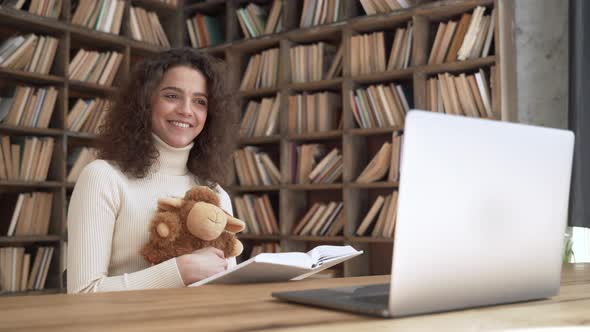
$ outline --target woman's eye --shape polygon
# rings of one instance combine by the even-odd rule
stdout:
[[[207,105],[207,101],[203,99],[196,99],[198,100],[193,101],[197,104],[205,106]]]
[[[164,96],[167,98],[172,99],[178,98],[177,97],[177,95],[172,94],[168,94]]]

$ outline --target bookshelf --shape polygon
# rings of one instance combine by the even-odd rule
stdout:
[[[264,151],[280,149],[281,184],[269,186],[230,186],[231,195],[247,193],[279,195],[278,202],[272,205],[279,217],[281,234],[272,236],[243,234],[239,236],[245,245],[245,254],[254,245],[267,242],[279,243],[282,251],[306,251],[319,244],[351,244],[367,254],[343,264],[337,274],[348,276],[371,274],[386,274],[390,273],[393,238],[366,236],[357,236],[355,232],[377,196],[389,194],[398,187],[398,181],[383,180],[369,183],[355,183],[356,178],[385,141],[391,142],[392,133],[403,131],[403,124],[382,128],[359,128],[352,114],[348,94],[355,89],[375,84],[394,83],[403,85],[411,107],[424,108],[427,104],[426,88],[427,80],[441,73],[458,74],[463,73],[472,74],[481,68],[488,70],[495,65],[495,85],[492,98],[496,118],[507,121],[514,121],[513,92],[507,89],[514,77],[511,72],[514,68],[514,52],[512,41],[503,24],[510,4],[501,0],[446,0],[422,4],[415,7],[367,17],[358,1],[343,2],[343,19],[334,23],[304,28],[298,27],[303,1],[284,0],[282,9],[284,31],[276,34],[263,35],[256,38],[244,39],[233,17],[226,21],[226,43],[203,50],[221,55],[228,63],[232,80],[239,86],[250,56],[278,46],[280,55],[278,86],[269,88],[238,90],[242,113],[250,100],[281,95],[281,129],[279,134],[268,137],[245,137],[240,139],[240,145],[254,145]],[[496,26],[494,30],[493,51],[485,57],[434,64],[427,63],[439,21],[460,20],[462,14],[473,11],[478,5],[496,10]],[[396,28],[405,27],[409,21],[414,28],[411,57],[407,68],[352,76],[350,70],[351,60],[350,41],[352,36],[379,31],[388,31],[391,36]],[[294,184],[290,182],[287,167],[290,141],[299,144],[317,143],[341,147],[344,160],[344,172],[341,180],[328,184]],[[293,133],[288,130],[288,97],[297,94],[323,92],[336,92],[341,98],[342,128],[325,132]],[[291,81],[290,52],[292,47],[312,44],[322,42],[344,46],[343,73],[333,78],[299,83]],[[291,234],[293,228],[313,203],[322,201],[342,201],[344,205],[345,226],[343,234],[338,236],[304,236]],[[232,16],[232,9],[250,1],[238,1],[226,3],[225,15]],[[252,1],[270,6],[270,2]]]
[[[396,181],[381,181],[370,183],[358,183],[354,181],[384,141],[389,140],[394,132],[403,131],[403,125],[383,128],[359,128],[353,116],[349,96],[354,89],[376,84],[399,83],[403,85],[411,107],[424,108],[427,103],[426,88],[427,80],[440,73],[472,73],[495,66],[494,108],[501,120],[514,121],[515,103],[513,84],[515,62],[513,44],[509,30],[501,23],[509,18],[511,5],[505,0],[442,0],[388,13],[366,16],[359,1],[342,1],[340,20],[333,23],[301,28],[300,23],[303,1],[283,0],[281,10],[282,32],[244,39],[236,11],[251,2],[269,10],[273,1],[262,0],[250,1],[243,0],[211,1],[179,0],[176,7],[156,0],[126,0],[119,35],[97,31],[71,23],[77,0],[65,0],[58,18],[41,17],[21,10],[0,6],[0,38],[5,39],[15,32],[48,35],[58,38],[60,43],[49,75],[0,68],[0,87],[24,83],[36,87],[54,86],[59,92],[49,128],[27,128],[0,124],[0,135],[53,137],[56,142],[47,181],[31,182],[0,180],[0,192],[13,200],[21,192],[41,191],[54,193],[48,236],[0,236],[0,247],[23,246],[32,250],[38,246],[53,246],[54,250],[44,290],[0,293],[0,295],[56,293],[66,291],[61,272],[65,269],[65,253],[62,249],[67,239],[66,220],[67,200],[75,184],[66,181],[68,155],[76,147],[93,145],[95,135],[67,130],[66,119],[72,102],[78,98],[108,98],[114,94],[119,83],[127,77],[132,66],[143,58],[154,56],[163,47],[133,39],[130,24],[130,8],[137,6],[156,13],[172,47],[192,45],[185,21],[199,14],[215,17],[221,22],[222,41],[201,50],[226,61],[231,88],[236,90],[242,115],[249,101],[280,95],[279,129],[277,134],[265,137],[245,137],[239,139],[239,147],[254,146],[270,153],[281,174],[281,183],[269,186],[242,186],[237,182],[226,188],[232,197],[252,194],[257,196],[268,194],[281,233],[268,235],[240,234],[246,254],[257,244],[278,243],[283,251],[306,251],[319,244],[350,244],[358,249],[365,250],[365,254],[341,265],[337,275],[389,274],[393,239],[355,235],[356,229],[378,195],[388,194],[399,185]],[[472,11],[478,6],[497,9],[493,53],[483,58],[428,65],[427,62],[438,22],[453,19],[459,20],[463,13]],[[414,28],[410,64],[407,68],[354,76],[350,74],[351,59],[350,42],[352,36],[380,31],[393,31],[410,22]],[[336,182],[324,184],[293,184],[288,181],[288,149],[291,142],[298,144],[316,143],[339,147],[343,158],[343,174]],[[288,97],[296,94],[330,92],[338,94],[340,99],[341,128],[329,131],[297,134],[288,131]],[[313,44],[323,42],[343,47],[342,73],[330,79],[295,83],[291,80],[290,49],[296,46]],[[123,59],[112,86],[69,80],[67,66],[80,48],[92,50],[122,52]],[[291,235],[292,229],[314,202],[335,201],[343,202],[344,229],[340,236]],[[250,56],[272,48],[279,49],[277,84],[272,87],[238,90]],[[0,220],[0,234],[5,234],[10,220]],[[12,209],[7,206],[0,206],[3,216],[12,216]]]
[[[0,123],[0,136],[21,137],[50,137],[56,140],[46,181],[0,180],[0,193],[3,202],[0,206],[0,212],[3,217],[0,221],[0,248],[24,247],[26,253],[31,254],[31,268],[37,247],[53,247],[53,252],[49,264],[43,289],[0,292],[0,296],[5,295],[38,295],[66,292],[62,276],[66,263],[64,246],[67,240],[66,219],[68,199],[75,184],[67,181],[67,158],[75,147],[92,146],[96,138],[94,134],[72,131],[67,128],[67,115],[77,98],[108,98],[114,95],[116,88],[127,76],[132,65],[140,59],[152,56],[164,48],[155,45],[133,39],[129,25],[129,14],[131,5],[156,13],[172,46],[182,46],[184,35],[182,21],[183,15],[181,2],[177,7],[155,0],[125,0],[120,31],[119,35],[97,31],[71,23],[72,17],[78,2],[74,0],[64,0],[58,18],[45,17],[29,13],[27,9],[30,2],[26,1],[23,9],[19,10],[0,5],[0,41],[4,41],[15,34],[25,35],[30,33],[57,38],[59,43],[54,61],[48,74],[43,74],[0,67],[0,89],[3,98],[6,88],[21,85],[36,87],[56,87],[58,95],[48,128],[40,128],[17,126]],[[49,192],[53,194],[48,235],[26,235],[6,236],[18,194],[31,192]],[[69,63],[81,47],[87,50],[121,52],[123,58],[111,86],[69,79],[67,70]]]

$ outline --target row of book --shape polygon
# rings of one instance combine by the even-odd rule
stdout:
[[[24,247],[5,247],[0,249],[0,290],[6,292],[14,292],[30,290],[43,290],[45,285],[54,250],[54,247],[37,247],[34,260],[31,267],[31,261],[32,253],[28,253]]]
[[[178,0],[158,0],[161,2],[168,5],[173,6],[177,6],[178,4]]]
[[[472,13],[464,13],[459,21],[452,20],[445,22],[440,22],[435,37],[428,61],[429,64],[438,64],[440,63],[471,59],[489,56],[491,49],[491,45],[493,40],[495,27],[495,9],[492,9],[491,15],[484,15],[486,8],[478,5]]]
[[[58,95],[58,91],[55,87],[43,88],[37,88],[29,86],[17,86],[12,92],[10,96],[4,97],[0,97],[0,122],[13,126],[47,128],[49,124],[54,111]]]
[[[386,13],[397,10],[412,7],[431,0],[359,0],[364,10],[367,15]]]
[[[331,79],[342,73],[343,53],[342,46],[335,50],[334,46],[323,42],[314,44],[295,46],[290,49],[290,62],[292,82],[307,82],[325,79]],[[245,90],[259,88],[273,88],[277,86],[278,82],[279,48],[274,48],[263,51],[262,53],[251,56],[242,79],[240,90]]]
[[[280,172],[268,154],[264,152],[259,152],[259,147],[249,146],[243,147],[245,148],[234,150],[233,155],[234,163],[238,180],[240,185],[252,186],[263,185],[273,185],[280,184],[281,182]]]
[[[279,33],[282,29],[282,0],[274,0],[269,12],[268,12],[262,7],[254,3],[250,3],[243,8],[236,9],[236,13],[240,27],[245,38],[254,38],[266,34]]]
[[[290,48],[290,57],[291,81],[297,83],[315,81],[325,79],[331,68],[332,60],[338,50],[333,45],[323,42],[313,44],[296,46]]]
[[[344,225],[343,202],[331,201],[329,202],[316,202],[307,210],[303,216],[295,225],[292,230],[292,235],[305,236],[335,236],[343,234]],[[356,230],[354,234],[358,236],[387,237],[393,237],[397,213],[397,208],[398,192],[394,191],[391,195],[378,195],[374,201]],[[246,213],[240,211],[245,205],[249,204],[250,213],[262,215],[266,212],[263,206],[265,201],[269,203],[267,195],[261,197],[257,197],[252,195],[246,195],[243,197],[238,197],[234,200],[238,208],[238,217],[248,223],[246,234],[278,234],[278,227],[276,224],[268,225],[264,223],[257,222],[250,226],[250,220],[259,220],[255,219]]]
[[[375,200],[355,232],[357,236],[385,237],[390,238],[394,235],[397,212],[398,191],[394,191],[391,195],[379,195]]]
[[[19,10],[24,10],[24,6],[28,3],[28,7],[27,11],[32,14],[48,17],[56,18],[60,15],[62,8],[63,4],[63,0],[31,0],[30,2],[25,0],[5,0],[0,2],[2,6],[12,7]]]
[[[325,147],[318,144],[305,144],[298,146],[290,142],[291,146],[290,152],[295,147],[296,156],[289,155],[289,160],[296,159],[296,168],[290,169],[291,183],[333,183],[342,173],[342,156],[338,148],[333,148],[330,152],[324,155]],[[260,152],[258,147],[245,147],[234,152],[234,160],[240,185],[269,185],[280,184],[280,175],[279,171],[266,152]],[[379,150],[371,159],[356,179],[356,183],[370,183],[382,180],[399,181],[400,154],[403,134],[395,131],[392,135],[392,141],[384,143]]]
[[[268,12],[265,8],[254,3],[249,4],[243,8],[241,8],[236,11],[242,32],[246,38],[254,38],[266,34],[278,33],[283,29],[282,18],[282,12],[283,0],[274,0]],[[304,0],[299,26],[302,27],[308,27],[337,22],[343,17],[342,10],[342,0]]]
[[[279,59],[279,48],[272,48],[251,56],[241,82],[240,90],[244,90],[262,88],[273,88],[277,87],[278,81]]]
[[[55,58],[57,48],[59,43],[58,39],[54,37],[33,34],[29,34],[24,36],[20,35],[10,37],[0,44],[0,67],[8,68],[16,70],[22,70],[42,74],[49,74]]]
[[[79,0],[73,14],[71,21],[73,24],[80,25],[95,30],[115,34],[119,34],[125,9],[125,0]],[[155,12],[148,12],[142,8],[138,7],[130,7],[130,28],[131,34],[134,39],[145,41],[166,47],[171,47],[163,30],[158,17]],[[31,0],[28,8],[28,12],[38,15],[50,17],[59,17],[61,11],[63,0]],[[26,2],[25,0],[5,0],[2,4],[6,4],[17,9],[22,9]],[[176,6],[176,0],[159,0],[165,3]]]
[[[388,59],[386,55],[386,34],[382,31],[352,36],[351,41],[351,74],[356,75],[378,73],[391,70],[408,68],[410,61],[412,45],[413,31],[413,26],[409,22],[406,28],[399,28],[395,30]]]
[[[468,13],[463,14],[456,33],[457,21],[440,22],[430,55],[428,63],[433,64],[450,61],[470,59],[478,57],[484,57],[489,54],[494,31],[495,9],[491,15],[483,16],[484,7],[477,7],[472,14]],[[387,62],[384,32],[377,32],[353,36],[351,40],[351,74],[356,75],[383,72],[382,71],[407,68],[410,63],[413,34],[413,25],[409,22],[407,27],[396,29]],[[325,72],[331,73],[339,61],[333,61],[331,70],[326,70],[325,64],[329,63],[329,59],[334,55],[333,48],[328,44],[321,42],[316,44],[296,46],[290,49],[291,69],[293,82],[305,82],[334,77],[332,73],[324,76]]]
[[[66,121],[67,128],[72,131],[89,133],[97,135],[99,126],[103,123],[106,112],[109,106],[109,100],[101,98],[85,99],[77,98],[67,116]]]
[[[68,153],[67,166],[69,170],[66,180],[68,182],[76,182],[80,174],[86,165],[95,160],[97,155],[96,149],[87,147],[79,147],[74,149]]]
[[[433,111],[437,112],[474,117],[491,118],[495,117],[492,107],[492,93],[490,87],[494,87],[495,66],[490,67],[491,79],[491,84],[488,83],[485,71],[481,69],[476,73],[469,75],[464,74],[454,75],[447,73],[438,74],[436,78],[432,78],[427,81],[426,92],[426,108]]]
[[[366,88],[358,88],[350,92],[350,99],[352,111],[357,124],[361,128],[376,128],[396,126],[402,126],[405,118],[405,114],[409,111],[410,107],[408,100],[401,84],[390,83],[389,85],[382,84],[376,85],[371,85]]]
[[[310,94],[306,93],[288,96],[288,132],[300,134],[305,133],[320,132],[334,130],[340,127],[341,121],[341,99],[339,95],[331,92],[322,92]]]
[[[291,183],[332,183],[339,178],[342,173],[342,156],[338,148],[334,148],[328,153],[324,155],[325,148],[318,144],[305,144],[298,146],[291,142],[291,150],[295,147],[296,156],[289,154],[289,160],[296,159],[296,169],[290,169]],[[234,160],[240,185],[272,185],[280,183],[280,173],[268,155],[255,147],[248,147],[234,151]],[[394,131],[391,142],[385,142],[365,167],[356,179],[356,183],[369,183],[379,181],[385,178],[389,181],[399,181],[400,154],[402,141],[402,134]]]
[[[246,224],[246,229],[241,233],[258,235],[267,234],[278,234],[280,233],[276,217],[271,205],[269,197],[267,194],[260,196],[248,194],[241,196],[234,197],[234,204],[236,208],[236,212],[239,219],[243,220]]]
[[[482,117],[492,117],[490,91],[484,70],[472,75],[462,74],[455,76],[445,73],[427,81],[427,108],[434,111]],[[360,128],[370,128],[402,125],[405,114],[409,109],[408,102],[401,85],[372,85],[365,89],[356,89],[351,100],[354,117]],[[36,88],[18,85],[12,97],[0,97],[0,120],[9,125],[31,127],[47,128],[55,107],[58,91],[54,88]],[[336,94],[324,92],[316,94],[301,94],[289,97],[289,132],[302,133],[334,129],[336,114],[340,101]],[[278,98],[263,98],[261,103],[249,101],[242,123],[241,135],[246,137],[272,135],[278,130]],[[69,130],[96,133],[104,115],[108,102],[103,99],[84,100],[79,98],[68,115],[67,122]],[[494,74],[494,66],[490,71]]]
[[[221,24],[218,17],[199,14],[197,14],[193,17],[185,20],[187,28],[190,43],[193,48],[201,48],[214,46],[223,43],[224,39],[221,28]]]
[[[86,27],[95,30],[115,34],[119,34],[124,13],[125,7],[125,0],[79,0],[71,20],[72,23]]]
[[[356,179],[355,182],[360,183],[370,183],[382,180],[385,176],[388,181],[399,181],[400,155],[403,135],[399,132],[394,132],[392,136],[392,142],[385,142],[365,167],[361,173]]]
[[[400,28],[396,30],[392,45],[389,59],[386,64],[384,31],[354,36],[351,40],[351,75],[357,75],[381,72],[388,70],[408,68],[409,67],[413,28],[410,23],[407,28]],[[342,45],[336,49],[333,45],[323,42],[313,44],[294,46],[290,50],[291,81],[295,83],[331,79],[341,74],[343,62],[343,54]],[[278,70],[278,49],[270,49],[250,57],[240,88],[242,90],[267,87],[268,88],[276,87]],[[271,66],[262,66],[262,63],[267,63]]]
[[[336,236],[342,233],[344,226],[343,202],[329,201],[331,202],[315,202],[312,206],[297,223],[293,229],[291,234],[303,236]]]
[[[72,17],[72,23],[84,26],[93,29],[118,34],[123,16],[124,8],[124,1],[120,0],[79,0]],[[281,31],[282,12],[283,0],[274,0],[269,10],[255,3],[250,3],[244,8],[237,10],[237,15],[243,32],[246,38],[255,37],[264,34],[276,33]],[[299,27],[308,27],[337,22],[343,18],[343,0],[304,0]],[[28,3],[28,12],[33,14],[56,18],[60,16],[64,0],[33,0],[29,2],[25,0],[3,0],[1,5],[23,10]],[[417,2],[424,2],[419,0],[361,0],[361,4],[367,14],[381,13],[412,6]],[[160,2],[177,7],[177,0],[159,0]],[[259,29],[257,34],[251,34],[251,29]],[[244,15],[248,16],[249,26],[244,21]],[[245,15],[240,10],[246,11]]]
[[[491,106],[491,91],[484,71],[480,69],[477,73],[470,75],[462,74],[455,76],[448,73],[438,74],[436,78],[427,79],[427,108],[434,111],[482,117],[493,117]],[[400,126],[404,124],[405,114],[409,111],[410,106],[402,85],[392,83],[388,85],[382,84],[355,89],[351,94],[351,104],[354,118],[360,128],[374,128]],[[339,106],[339,98],[334,94],[326,92],[310,95],[302,94],[288,97],[288,127],[290,133],[301,133],[328,130],[334,126],[335,111]],[[248,116],[248,123],[242,122],[242,132],[247,136],[251,134],[258,123],[252,120],[252,116]],[[262,133],[263,120],[259,125],[256,136]],[[253,110],[256,106],[255,101],[247,107]],[[252,115],[255,111],[247,109],[247,114]],[[495,71],[495,67],[491,66],[492,76]],[[274,131],[277,124],[273,124]],[[266,108],[270,105],[268,100]]]
[[[70,63],[68,69],[68,76],[71,80],[75,80],[98,84],[100,85],[111,86],[111,85],[122,62],[123,58],[123,54],[118,52],[110,51],[105,52],[91,51],[83,49],[80,49],[73,58]]]
[[[48,235],[52,206],[53,198],[53,193],[39,192],[33,192],[31,193],[21,193],[18,196],[6,236]]]
[[[132,38],[138,40],[146,42],[167,48],[170,48],[170,42],[161,24],[157,14],[154,12],[148,11],[140,7],[136,7],[132,6],[130,9],[130,29]]]
[[[280,93],[273,97],[263,98],[260,102],[253,100],[249,101],[241,121],[240,134],[241,137],[250,137],[269,136],[277,134],[279,129],[279,117]]]
[[[341,235],[344,228],[343,202],[331,201],[329,202],[315,202],[295,225],[292,231],[292,235],[305,236],[334,236]],[[358,236],[385,237],[393,237],[395,229],[397,210],[398,192],[394,191],[391,195],[378,195],[367,212],[354,234]],[[248,223],[246,234],[279,234],[276,219],[270,219],[273,224],[267,224],[266,221],[252,223],[251,220],[261,220],[264,213],[268,213],[270,205],[267,194],[261,197],[250,195],[235,198],[235,204],[237,208],[238,217]],[[245,205],[249,211],[243,213]]]
[[[343,17],[342,8],[342,2],[346,0],[304,0],[302,12],[300,20],[300,27],[308,27],[332,23],[339,21]]]
[[[28,181],[46,181],[55,143],[53,138],[47,137],[40,137],[0,136],[0,142],[2,153],[0,153],[0,179]]]
[[[324,184],[334,183],[341,178],[343,171],[343,161],[341,152],[339,148],[331,148],[328,153],[328,148],[323,145],[315,143],[311,144],[304,144],[298,145],[293,142],[288,142],[288,168],[289,180],[291,183],[306,184],[310,183],[317,184],[321,183]]]
[[[249,258],[252,258],[256,256],[261,253],[278,253],[282,251],[279,243],[275,242],[264,242],[266,243],[262,243],[254,245],[252,247]]]

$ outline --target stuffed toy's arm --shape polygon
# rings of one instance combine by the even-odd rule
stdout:
[[[177,211],[182,205],[183,201],[179,198],[165,198],[158,201],[158,211],[155,217],[153,218],[150,233],[150,241],[164,241],[171,242],[176,239],[180,231],[180,220]]]

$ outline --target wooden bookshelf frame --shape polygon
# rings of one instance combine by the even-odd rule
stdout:
[[[74,0],[65,0],[60,18],[46,18],[0,5],[0,28],[56,36],[60,43],[50,74],[44,75],[0,68],[0,80],[39,86],[54,86],[60,91],[49,129],[13,127],[0,124],[0,135],[50,136],[57,139],[48,182],[0,181],[0,191],[13,193],[41,190],[54,192],[54,198],[49,235],[44,237],[0,237],[0,246],[48,244],[55,248],[45,290],[15,293],[4,293],[0,295],[31,294],[45,294],[66,291],[61,272],[65,269],[63,246],[67,240],[66,219],[67,198],[74,184],[66,181],[66,162],[70,145],[91,145],[96,135],[68,131],[65,126],[70,96],[80,93],[98,97],[113,97],[118,82],[127,77],[135,60],[155,55],[164,48],[132,39],[128,24],[130,6],[140,6],[157,13],[173,47],[189,46],[185,20],[198,12],[223,15],[225,19],[225,43],[200,50],[225,60],[228,66],[230,82],[237,91],[249,55],[273,47],[279,47],[280,57],[278,84],[276,88],[239,91],[237,95],[243,105],[249,100],[281,94],[281,110],[286,110],[288,95],[303,92],[337,91],[342,98],[343,129],[324,133],[288,134],[286,111],[281,111],[279,134],[269,137],[240,138],[239,145],[257,145],[263,150],[270,146],[280,152],[282,184],[272,186],[231,186],[227,188],[231,196],[247,193],[278,195],[278,209],[275,213],[279,222],[280,235],[238,235],[246,245],[269,241],[280,242],[283,251],[304,250],[316,244],[349,244],[366,251],[364,255],[342,264],[342,274],[346,276],[387,273],[391,262],[392,239],[354,236],[354,232],[369,207],[368,193],[375,191],[385,192],[398,187],[398,182],[355,183],[353,178],[367,163],[368,155],[358,157],[363,148],[358,142],[399,131],[404,127],[368,129],[356,128],[347,96],[355,86],[402,80],[411,81],[415,108],[425,106],[424,86],[427,76],[442,72],[457,72],[495,65],[497,86],[493,97],[501,113],[501,120],[515,121],[516,113],[514,40],[511,31],[514,7],[508,0],[443,0],[385,14],[365,16],[357,1],[343,1],[343,18],[340,22],[299,29],[301,6],[300,0],[284,0],[282,11],[284,28],[282,32],[243,40],[235,10],[251,1],[239,0],[196,2],[192,0],[179,0],[177,8],[151,0],[126,0],[120,35],[99,32],[70,23]],[[479,5],[497,8],[494,55],[485,58],[426,66],[430,45],[428,39],[431,20],[442,20],[471,10]],[[354,34],[382,30],[412,20],[415,28],[411,65],[408,69],[358,76],[349,75],[350,60],[349,41]],[[335,184],[303,185],[286,183],[287,142],[292,142],[336,142],[341,147],[344,160],[344,172],[342,180]],[[316,42],[335,36],[344,44],[343,74],[333,79],[306,83],[290,83],[289,49],[292,45]],[[119,50],[125,55],[113,87],[68,80],[67,67],[78,40],[101,48]],[[333,198],[336,194],[344,203],[345,227],[343,236],[331,237],[294,236],[289,232],[310,206],[310,199]],[[0,220],[0,226],[9,223],[9,217]],[[256,0],[252,2],[267,3],[271,1]]]

